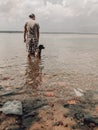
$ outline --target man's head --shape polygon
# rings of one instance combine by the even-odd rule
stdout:
[[[34,20],[35,20],[35,13],[34,15],[33,13],[28,16]]]

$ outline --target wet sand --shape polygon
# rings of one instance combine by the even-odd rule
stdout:
[[[92,45],[91,43],[88,49],[86,50],[87,44],[83,46],[83,44],[79,47],[78,43],[80,38],[80,42],[83,37],[83,41],[88,42],[83,36],[81,37],[72,36],[72,40],[68,43],[64,43],[64,40],[68,42],[71,36],[60,36],[56,44],[56,36],[43,36],[43,40],[42,38],[41,41],[46,41],[50,42],[45,45],[46,49],[42,53],[42,59],[40,60],[33,58],[27,58],[27,55],[25,51],[25,45],[23,44],[18,48],[16,42],[12,43],[13,39],[17,38],[16,34],[14,37],[10,36],[10,40],[8,40],[10,47],[5,49],[7,53],[4,53],[4,45],[1,47],[3,50],[1,53],[5,56],[3,58],[0,54],[0,59],[2,59],[0,63],[0,108],[8,101],[12,101],[14,100],[21,101],[23,108],[22,107],[23,113],[21,116],[17,115],[9,114],[7,115],[0,111],[0,130],[66,130],[97,130],[98,120],[97,121],[98,115],[98,87],[97,58],[97,48],[96,44]],[[94,36],[90,42],[95,43],[94,39],[97,38]],[[65,51],[63,47],[59,47],[65,44],[66,44]],[[18,42],[21,43],[21,37],[19,36]],[[75,44],[71,43],[74,39]],[[13,48],[11,54],[10,51],[12,47]],[[62,45],[59,45],[60,41]],[[58,53],[58,48],[60,49]],[[53,46],[50,45],[53,44]]]

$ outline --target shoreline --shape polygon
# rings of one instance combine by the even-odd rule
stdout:
[[[56,75],[50,76],[52,75],[40,75],[39,72],[35,71],[33,76],[32,77],[36,75],[37,72],[38,76],[37,81],[32,79],[31,81],[27,80],[26,84],[22,87],[21,88],[13,89],[9,91],[8,87],[6,88],[2,86],[0,88],[1,93],[0,94],[0,107],[4,107],[2,106],[8,101],[17,101],[21,102],[23,114],[22,115],[12,114],[5,114],[2,112],[0,112],[0,126],[1,130],[7,130],[5,129],[16,130],[51,130],[49,129],[54,130],[54,129],[59,130],[66,130],[64,129],[70,130],[74,129],[79,130],[88,130],[86,129],[93,130],[97,130],[98,126],[97,127],[98,119],[98,100],[93,98],[93,94],[91,90],[84,91],[78,88],[73,91],[73,88],[67,85],[65,81],[61,81],[53,82],[55,81],[50,82],[53,78],[57,77]],[[2,80],[6,81],[10,79],[6,77],[2,79]],[[46,87],[47,82],[51,83]],[[28,74],[31,75],[32,71]]]

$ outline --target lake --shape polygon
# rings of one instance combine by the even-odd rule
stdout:
[[[79,88],[85,90],[83,91],[89,90],[98,91],[98,35],[76,34],[41,34],[40,37],[40,44],[42,44],[45,46],[45,50],[42,51],[42,57],[40,62],[33,58],[28,60],[27,55],[25,44],[23,41],[23,34],[21,33],[1,33],[0,36],[0,85],[5,86],[6,90],[8,88],[17,88],[26,86],[31,85],[36,86],[40,85],[40,82],[43,87],[44,85],[43,89],[50,84],[53,83],[55,84],[56,82],[65,83],[70,88]],[[53,89],[53,85],[49,88]]]

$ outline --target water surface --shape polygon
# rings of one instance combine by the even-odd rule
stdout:
[[[31,85],[35,87],[41,84],[44,90],[48,85],[51,89],[53,89],[53,85],[57,82],[62,83],[66,83],[67,86],[73,88],[80,88],[84,90],[91,90],[98,91],[98,35],[91,35],[69,34],[41,34],[40,39],[40,44],[44,44],[45,48],[46,49],[42,51],[42,57],[41,61],[37,61],[37,60],[33,58],[29,59],[27,58],[27,54],[25,46],[25,44],[23,41],[23,34],[14,34],[4,33],[0,34],[0,85],[6,86],[4,87],[7,88],[17,88]]]

